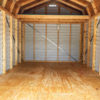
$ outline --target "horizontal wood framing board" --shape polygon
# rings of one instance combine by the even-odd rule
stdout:
[[[74,15],[17,15],[16,17],[22,21],[23,22],[28,22],[26,23],[31,22],[35,22],[40,23],[38,22],[43,23],[73,23],[71,22],[77,23],[78,21],[78,23],[87,21],[89,18],[89,16],[84,16],[78,15],[80,16]]]
[[[41,19],[39,20],[44,19],[61,19],[65,20],[68,19],[66,20],[72,19],[76,19],[74,20],[78,19],[82,20],[80,19],[84,20],[88,20],[89,18],[88,14],[87,16],[81,15],[76,16],[78,15],[17,15],[17,18],[21,19],[19,18],[23,19],[21,18],[26,19],[26,18],[31,19],[39,19],[37,20]]]

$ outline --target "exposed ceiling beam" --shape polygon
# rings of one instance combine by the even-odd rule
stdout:
[[[7,3],[8,0],[3,0],[2,6],[5,7]]]
[[[16,17],[19,19],[26,19],[24,18],[33,19],[39,19],[37,20],[45,19],[49,19],[47,20],[52,19],[56,20],[56,19],[61,20],[64,19],[62,20],[67,20],[71,19],[75,20],[78,19],[76,20],[81,19],[79,20],[83,19],[88,20],[89,18],[89,16],[87,15],[75,15],[77,16],[71,15],[17,15]]]
[[[96,15],[98,11],[94,0],[92,0],[92,2],[91,3],[95,13]]]
[[[76,3],[80,5],[85,7],[89,15],[91,16],[91,13],[89,7],[91,4],[90,2],[83,0],[69,0]]]
[[[26,10],[27,10],[36,6],[40,5],[49,1],[51,0],[43,0],[41,1],[40,1],[30,5],[31,6],[28,6],[22,9],[22,13]]]
[[[62,7],[65,8],[65,9],[70,11],[71,12],[78,13],[76,14],[81,14],[82,12],[74,9],[68,6],[66,6],[63,4],[58,2],[57,4]]]
[[[21,20],[23,22],[28,22],[35,23],[33,22],[40,23],[53,23],[51,24],[56,23],[79,23],[86,22],[89,18],[89,16],[85,16],[81,15],[83,16],[78,15],[80,16],[66,15],[17,15],[17,18]]]
[[[37,20],[33,20],[25,19],[23,20],[21,20],[21,22],[28,23],[34,23],[39,24],[37,23],[43,24],[41,23],[46,24],[64,24],[77,23],[85,23],[87,21],[85,20],[64,20],[66,21],[62,20],[58,21],[59,20],[48,20],[50,21],[46,20],[39,20],[41,21]]]
[[[13,12],[15,15],[19,13],[20,8],[28,4],[29,3],[36,1],[37,0],[20,0],[22,1],[17,1],[15,7],[13,9],[14,12]],[[17,6],[17,7],[16,8],[16,6]]]
[[[65,5],[58,2],[56,2],[57,5],[66,9],[66,10],[70,10],[69,11],[80,15],[81,14],[83,13],[80,11],[78,11],[70,7],[66,6]],[[28,10],[23,13],[28,14],[28,12],[32,12],[38,9],[48,6],[50,3],[51,2],[47,2],[47,3],[40,5],[39,5]]]
[[[75,5],[70,3],[63,0],[56,0],[59,2],[68,6],[73,7],[73,8],[78,10],[84,12],[84,9],[79,7]]]

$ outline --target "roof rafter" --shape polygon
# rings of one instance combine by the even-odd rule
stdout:
[[[13,8],[13,12],[15,15],[18,14],[19,11],[21,7],[27,5],[27,4],[35,1],[37,0],[20,0],[22,1],[17,1],[15,7]]]
[[[8,0],[3,0],[2,6],[5,7],[7,3]]]
[[[70,7],[64,5],[58,2],[56,2],[57,5],[66,9],[66,10],[70,10],[68,11],[81,15],[79,14],[83,14],[81,12],[74,9]],[[27,14],[28,12],[32,12],[38,9],[48,6],[50,3],[51,2],[47,2],[47,3],[39,5],[30,9],[24,12]]]
[[[40,5],[49,1],[51,0],[43,0],[41,1],[40,1],[30,5],[31,6],[28,6],[22,9],[22,13],[24,13],[24,11],[34,7]]]
[[[59,2],[66,5],[78,10],[83,12],[84,14],[84,9],[79,7],[75,5],[65,1],[66,0],[56,0]]]
[[[85,7],[89,15],[91,16],[90,8],[88,7],[92,4],[90,2],[82,0],[69,0],[76,3]]]

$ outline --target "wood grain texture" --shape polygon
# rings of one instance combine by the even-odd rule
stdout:
[[[14,68],[13,70],[4,75],[0,76],[0,100],[100,100],[100,79],[99,75],[95,72],[92,72],[91,69],[87,68],[86,65],[83,65],[80,63],[42,63],[38,62],[40,63],[23,63]]]
[[[14,68],[13,67],[13,19],[11,15],[10,17],[10,69]]]
[[[3,42],[2,40],[3,44],[3,48],[2,46],[3,50],[3,74],[7,73],[6,72],[6,13],[3,11],[2,10],[3,16],[3,36],[2,34],[3,38],[2,36]]]

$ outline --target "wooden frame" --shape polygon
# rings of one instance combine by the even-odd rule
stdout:
[[[73,8],[81,11],[84,12],[84,9],[79,7],[75,5],[70,3],[63,0],[56,0],[59,2],[64,4]]]
[[[86,22],[89,18],[89,16],[84,16],[78,15],[80,16],[75,15],[77,16],[69,15],[17,15],[17,18],[21,20],[23,22],[28,22],[26,23],[30,22],[28,23],[32,22],[31,23],[37,22],[35,23],[46,23],[44,24],[51,23],[57,23],[55,24],[59,23],[57,24],[64,23],[79,23]]]
[[[13,19],[11,15],[10,18],[10,69],[14,68],[13,67],[13,25],[12,22],[13,24]]]
[[[88,42],[87,55],[87,65],[89,68],[90,64],[90,51],[91,41],[90,43],[91,37],[91,18],[88,23]]]
[[[81,63],[82,59],[83,47],[83,28],[84,24],[82,23],[83,24],[79,24],[81,25],[80,38],[80,57],[79,58]]]
[[[52,19],[57,20],[88,20],[90,17],[87,15],[74,15],[76,16],[72,15],[21,15],[23,14],[15,16],[19,19],[23,19],[21,18],[26,19],[35,19],[36,21],[36,19],[40,20],[44,19],[43,20],[47,19],[48,20],[54,20]]]
[[[18,34],[17,30],[18,32],[18,21],[19,20],[15,19],[15,65],[19,64],[18,63],[18,35],[16,34]]]
[[[3,0],[2,6],[5,7],[7,3],[7,0]]]
[[[22,13],[24,13],[24,11],[36,6],[37,6],[44,3],[48,2],[50,0],[43,0],[38,2],[37,1],[34,5],[34,3],[29,6],[26,7],[22,9]]]
[[[20,64],[22,60],[21,56],[22,54],[21,47],[22,47],[21,44],[21,36],[22,28],[22,24],[23,23],[19,22],[19,62]]]
[[[2,11],[3,17],[3,74],[7,73],[6,72],[6,15],[5,11]]]

